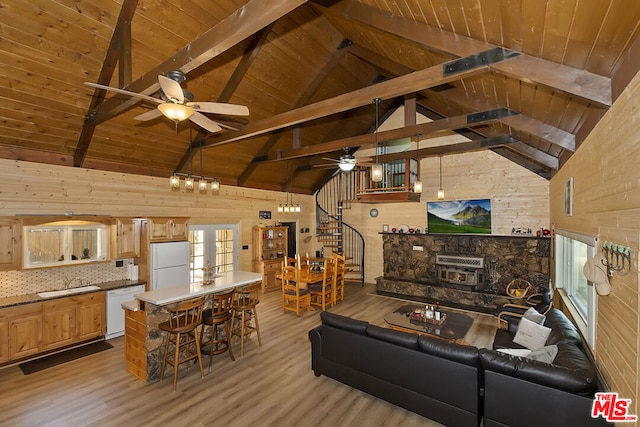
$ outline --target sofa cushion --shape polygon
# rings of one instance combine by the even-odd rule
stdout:
[[[545,315],[541,314],[532,307],[528,308],[523,315],[523,317],[527,319],[540,325],[543,325],[546,319]]]
[[[593,366],[585,354],[576,346],[572,344],[560,344],[558,348],[558,353],[552,364],[545,363],[534,360],[508,355],[497,351],[486,349],[479,349],[479,357],[482,367],[486,370],[493,371],[543,385],[575,393],[588,395],[596,388],[596,376]]]
[[[518,328],[513,340],[514,343],[519,344],[531,350],[535,350],[544,346],[551,332],[550,328],[538,324],[523,317],[519,323]]]
[[[563,343],[582,343],[582,337],[572,322],[567,318],[563,312],[557,309],[552,309],[547,313],[545,323],[544,325],[552,329],[552,331],[547,340],[547,344],[552,345],[557,345]]]
[[[397,345],[413,349],[417,349],[418,347],[417,340],[418,342],[418,335],[414,333],[403,332],[387,328],[383,328],[375,325],[370,325],[367,329],[366,334],[370,337]]]
[[[320,315],[322,323],[331,326],[342,329],[348,331],[360,334],[365,334],[369,324],[368,322],[359,320],[325,311],[323,311]]]
[[[418,345],[421,352],[440,357],[470,366],[479,366],[478,352],[478,348],[471,346],[448,342],[448,341],[426,335],[421,335],[418,339]]]

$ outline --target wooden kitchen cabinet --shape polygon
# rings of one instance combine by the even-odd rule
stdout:
[[[0,316],[6,316],[8,329],[8,356],[9,360],[14,360],[29,356],[34,355],[42,351],[42,303],[33,303],[1,310],[4,312]]]
[[[21,230],[21,225],[20,221],[16,219],[2,218],[0,221],[0,270],[15,270],[21,268],[22,237]]]
[[[106,335],[106,293],[103,291],[54,299],[41,302],[25,304],[7,308],[0,309],[0,363],[10,362],[14,360],[25,359],[40,353],[68,346]]]
[[[281,265],[284,258],[288,252],[288,227],[262,227],[258,226],[254,228],[254,256],[253,263],[254,271],[263,274],[262,289],[263,292],[280,289],[280,283],[276,277],[281,271]]]
[[[70,298],[61,298],[43,303],[44,307],[43,312],[43,350],[48,350],[61,347],[72,344],[75,339],[76,311],[76,303]]]
[[[136,258],[140,256],[141,219],[137,218],[116,218],[112,227],[111,251],[112,259],[132,258]]]
[[[149,242],[153,243],[156,242],[181,241],[188,240],[188,227],[189,217],[155,217],[153,218],[148,218],[145,222],[147,228],[146,232]]]
[[[78,303],[76,327],[76,341],[82,341],[101,336],[106,335],[106,307],[105,292],[97,292],[80,296]]]

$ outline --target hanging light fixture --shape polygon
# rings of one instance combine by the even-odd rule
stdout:
[[[190,169],[188,174],[175,172],[169,179],[170,188],[175,191],[180,189],[182,180],[181,178],[184,177],[184,187],[186,192],[194,192],[196,185],[194,178],[192,175],[193,163],[192,149],[193,145],[191,127],[189,136],[190,140],[189,152],[190,154]],[[200,145],[200,175],[197,187],[200,193],[205,194],[207,193],[209,186],[209,181],[211,181],[211,189],[213,195],[218,194],[220,188],[220,184],[216,178],[207,177],[203,175],[203,146],[202,141],[199,141]]]
[[[420,167],[419,148],[420,134],[416,134],[416,154],[418,165],[418,172],[417,170],[418,175],[417,179],[414,183],[414,185],[413,189],[414,193],[422,193],[423,185],[422,187],[422,182],[420,179]]]
[[[444,197],[444,192],[442,184],[442,154],[440,154],[439,157],[439,172],[440,186],[437,195],[438,200],[443,200],[445,196]]]
[[[288,166],[287,162],[287,167],[286,190],[286,204],[279,204],[278,209],[277,208],[278,213],[301,213],[301,208],[299,204],[293,204],[293,195],[289,193],[289,183]]]
[[[380,98],[376,98],[372,101],[375,103],[376,118],[375,127],[375,142],[376,158],[376,162],[371,168],[371,180],[374,182],[381,182],[383,178],[383,169],[382,165],[378,161],[378,154],[379,148],[378,137],[379,117],[378,112],[379,108]]]

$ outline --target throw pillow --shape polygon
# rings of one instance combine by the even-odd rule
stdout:
[[[527,319],[540,325],[543,325],[545,321],[546,317],[546,316],[541,314],[536,310],[532,307],[531,307],[524,313],[523,317]]]
[[[538,324],[523,317],[520,321],[513,342],[534,351],[544,346],[548,337],[551,332],[550,328]]]
[[[532,351],[524,357],[534,360],[542,362],[551,364],[555,358],[558,352],[558,348],[557,345],[549,345]]]
[[[502,349],[497,349],[497,351],[503,353],[515,356],[525,357],[532,353],[532,351],[527,349],[520,349],[500,348]]]

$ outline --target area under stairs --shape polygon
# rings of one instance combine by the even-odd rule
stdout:
[[[352,281],[358,281],[364,284],[364,238],[355,228],[343,221],[343,210],[351,208],[356,192],[355,174],[336,172],[316,193],[316,239],[322,244],[324,257],[334,252],[345,256],[347,269],[346,279]]]

